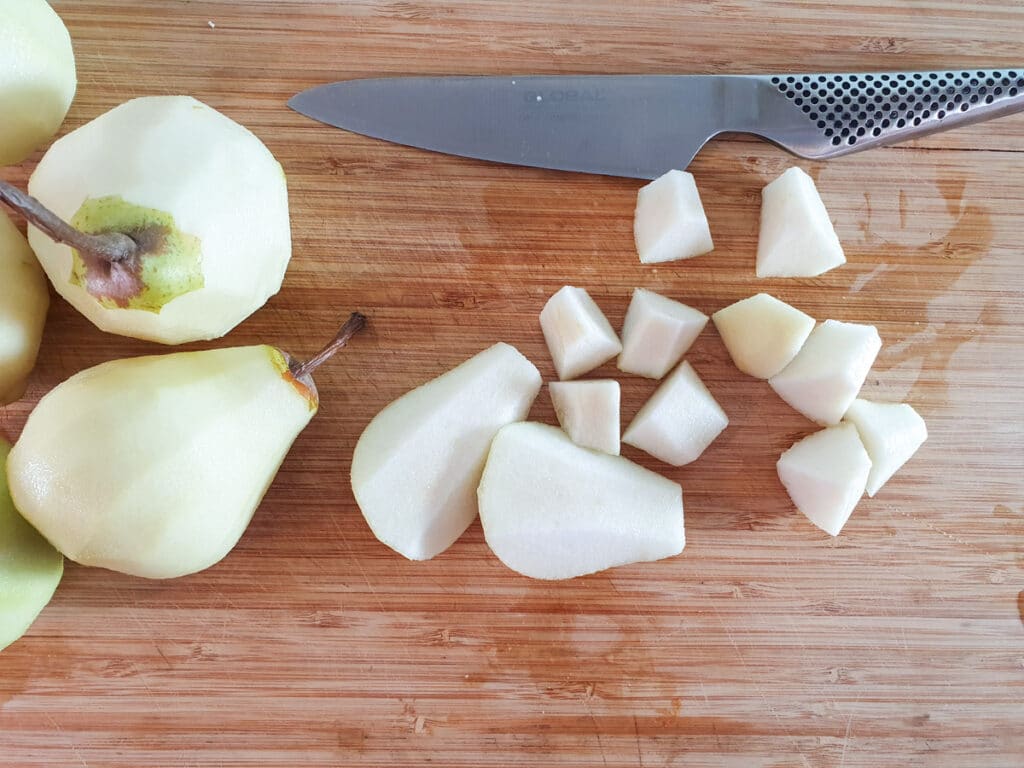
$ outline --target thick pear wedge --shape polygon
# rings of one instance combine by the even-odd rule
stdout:
[[[540,579],[566,579],[630,563],[652,561],[680,554],[685,544],[682,490],[678,484],[625,459],[576,446],[561,430],[539,423],[519,423],[504,427],[494,439],[478,491],[481,520],[488,545],[504,564],[523,575]]]
[[[5,440],[0,439],[0,651],[23,635],[52,597],[63,575],[63,557],[35,530],[21,517],[15,508],[7,487],[6,474],[2,470],[11,446]]]
[[[465,530],[477,515],[476,490],[491,441],[502,426],[525,418],[542,384],[537,368],[511,345],[499,343],[481,352],[455,368],[409,392],[385,407],[367,426],[355,447],[350,474],[354,496],[369,526],[380,541],[411,560],[427,560],[446,550]]]
[[[355,314],[335,340],[307,363],[295,364],[279,349],[263,345],[117,360],[83,371],[59,385],[39,402],[6,462],[12,497],[22,514],[67,557],[77,562],[150,578],[172,578],[201,570],[223,559],[240,538],[295,438],[317,412],[318,395],[309,373],[362,326],[363,317]]]
[[[0,405],[5,405],[19,399],[24,393],[27,378],[35,364],[49,303],[49,293],[45,277],[26,240],[4,213],[0,211]]]

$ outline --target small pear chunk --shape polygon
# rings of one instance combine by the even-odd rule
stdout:
[[[94,236],[114,232],[129,235],[138,248],[130,258],[114,261],[58,243],[36,226],[29,227],[29,242],[57,292],[103,331],[169,344],[219,338],[249,316],[279,290],[292,253],[286,180],[283,170],[266,146],[252,132],[210,107],[188,96],[153,96],[130,100],[60,138],[48,150],[30,178],[29,192],[45,207],[80,231]]]
[[[56,133],[68,112],[77,88],[76,68],[71,39],[63,21],[46,0],[0,0],[0,122],[0,165],[9,165],[21,162]]]
[[[622,441],[674,466],[680,466],[695,461],[728,425],[728,417],[703,383],[688,361],[684,361],[660,386],[636,415],[624,434]]]
[[[63,574],[63,557],[34,529],[24,520],[15,508],[8,489],[5,466],[10,447],[5,440],[0,439],[0,651],[21,637],[52,598]]]
[[[691,258],[711,251],[714,247],[707,220],[693,175],[682,170],[672,170],[639,189],[634,221],[634,239],[641,263],[650,264]]]
[[[866,492],[872,498],[878,491],[914,454],[927,439],[927,428],[923,419],[909,404],[879,403],[857,398],[847,411],[844,420],[855,425],[873,465],[867,479]]]
[[[559,379],[564,380],[574,379],[603,364],[622,351],[622,345],[607,319],[585,289],[569,286],[565,286],[549,298],[540,314],[540,324]]]
[[[21,514],[65,556],[79,563],[149,578],[172,578],[200,571],[223,559],[241,537],[294,441],[318,409],[318,393],[310,374],[361,328],[366,319],[355,313],[331,342],[306,363],[299,363],[274,346],[258,345],[115,360],[79,372],[50,391],[33,410],[6,463],[11,495]]]
[[[815,326],[815,319],[766,293],[760,293],[732,304],[714,313],[712,319],[735,365],[740,371],[760,379],[768,379],[783,370],[795,357]]]
[[[376,538],[410,560],[427,560],[446,550],[463,533],[477,515],[476,491],[492,439],[501,427],[525,418],[541,387],[541,376],[533,364],[509,344],[497,343],[449,371],[398,398],[379,412],[361,434],[352,457],[351,482],[357,503]]]
[[[24,394],[27,378],[35,364],[49,303],[49,292],[44,274],[26,240],[2,211],[0,211],[0,406],[16,401]]]
[[[762,189],[762,203],[756,265],[756,277],[811,277],[819,275],[845,263],[846,259],[828,213],[812,178],[798,167],[792,167]]]
[[[796,356],[782,371],[769,379],[769,384],[782,399],[808,418],[822,425],[837,425],[860,390],[881,347],[881,340],[875,326],[828,320],[813,330]]]
[[[622,334],[623,350],[618,359],[617,366],[621,371],[659,380],[678,363],[708,322],[708,316],[698,310],[643,288],[635,288],[623,325]]]
[[[849,423],[822,429],[797,442],[781,455],[777,463],[777,472],[790,497],[798,509],[815,525],[833,536],[838,535],[864,492],[871,465],[871,461],[855,428]]]
[[[528,422],[509,425],[499,431],[492,444],[478,492],[481,519],[487,544],[505,565],[523,575],[539,579],[567,579],[630,563],[652,561],[680,554],[685,544],[682,490],[678,484],[625,459],[587,450],[576,445],[560,430],[541,424]]]
[[[549,391],[556,415],[561,426],[573,442],[583,447],[617,456],[620,452],[620,384],[613,380],[587,380],[587,381],[553,382],[549,383]]]

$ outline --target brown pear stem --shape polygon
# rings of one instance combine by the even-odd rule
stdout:
[[[293,366],[291,370],[294,377],[298,379],[311,374],[321,365],[347,344],[350,339],[367,325],[367,318],[359,312],[353,312],[334,338],[312,357],[306,361]]]
[[[56,242],[67,245],[84,254],[113,263],[127,260],[138,252],[139,246],[129,235],[119,232],[112,232],[100,234],[87,234],[71,226],[47,208],[36,199],[5,181],[0,180],[0,200],[19,212],[23,217]]]

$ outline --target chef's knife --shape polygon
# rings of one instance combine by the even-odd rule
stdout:
[[[344,81],[315,87],[291,98],[290,106],[303,114],[336,127],[401,144],[478,159],[545,168],[649,179],[675,168],[685,168],[708,139],[726,131],[758,135],[801,157],[815,159],[831,158],[1017,112],[1024,111],[1024,68],[919,72],[762,75],[689,75],[408,77]]]

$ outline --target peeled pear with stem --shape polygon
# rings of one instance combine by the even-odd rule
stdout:
[[[169,344],[217,338],[224,335],[266,302],[280,288],[292,252],[285,173],[264,144],[246,128],[188,96],[158,96],[131,100],[61,138],[50,147],[30,179],[28,195],[0,181],[0,199],[20,211],[30,223],[28,240],[57,292],[103,331]]]
[[[366,323],[362,315],[353,314],[329,344],[304,364],[272,346],[259,345],[116,360],[80,372],[50,391],[33,411],[6,463],[11,493],[18,510],[58,549],[75,562],[150,578],[171,578],[202,570],[221,560],[237,543],[294,441],[316,412],[320,401],[311,373],[346,343]]]
[[[24,394],[27,377],[35,364],[49,303],[49,293],[45,277],[26,240],[1,210],[0,213],[0,406],[16,401]]]

